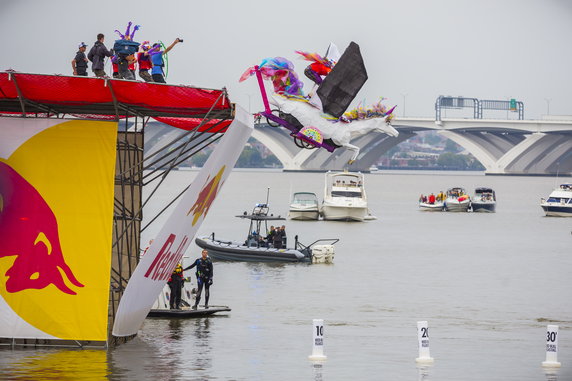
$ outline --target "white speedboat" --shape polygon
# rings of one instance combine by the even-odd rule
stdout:
[[[560,187],[551,192],[547,200],[541,198],[541,205],[540,205],[545,212],[547,216],[572,217],[572,183],[565,183],[558,186]]]
[[[454,187],[447,190],[446,194],[446,198],[444,204],[444,210],[450,212],[467,212],[470,206],[471,201],[469,196],[466,192],[464,188],[460,187]]]
[[[444,203],[441,201],[435,201],[434,203],[424,202],[419,202],[419,209],[422,211],[439,211],[439,212],[444,210]]]
[[[297,192],[293,194],[291,203],[289,209],[288,218],[294,220],[319,220],[319,205],[317,197],[315,193],[305,192]]]
[[[370,215],[368,209],[366,192],[364,186],[364,177],[362,173],[358,172],[326,172],[324,199],[322,204],[321,213],[325,221],[326,220],[353,221],[364,221]]]
[[[493,189],[488,187],[477,187],[475,191],[474,195],[471,200],[471,208],[473,212],[495,212],[496,206],[496,195]]]

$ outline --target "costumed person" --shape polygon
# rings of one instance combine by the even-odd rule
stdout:
[[[152,48],[149,54],[151,55],[151,61],[153,65],[152,70],[152,78],[154,82],[161,83],[166,83],[164,76],[164,72],[163,68],[165,65],[164,55],[165,55],[178,43],[184,41],[176,37],[175,41],[164,50],[160,50],[162,44],[158,43],[155,43]]]
[[[318,85],[320,85],[323,81],[323,77],[327,76],[331,72],[336,62],[325,57],[323,57],[316,53],[310,53],[299,51],[295,52],[301,55],[308,61],[313,61],[313,63],[309,65],[305,68],[304,73],[308,78]]]
[[[114,79],[118,79],[120,78],[118,64],[118,58],[117,56],[113,56],[111,59],[112,69],[112,76]]]
[[[273,58],[266,58],[258,66],[263,78],[267,80],[271,80],[274,88],[274,92],[285,96],[289,98],[294,98],[305,99],[305,96],[303,92],[303,83],[298,77],[294,69],[293,63],[282,57],[275,57]],[[239,80],[240,83],[256,73],[256,71],[254,66],[247,69],[242,75]]]
[[[135,72],[136,74],[137,59],[135,55],[131,55],[132,59],[130,59],[128,68],[131,73],[132,73],[133,77],[133,79],[136,79]]]
[[[87,76],[88,59],[86,57],[85,53],[87,45],[83,41],[78,45],[79,49],[75,57],[71,62],[73,71],[73,75],[80,76]]]
[[[92,63],[92,70],[96,77],[105,77],[104,64],[105,57],[110,57],[114,54],[106,48],[104,44],[104,34],[100,33],[97,36],[97,40],[94,44],[90,50],[88,54],[88,58]]]
[[[209,308],[208,304],[210,295],[210,287],[213,282],[213,267],[211,259],[208,256],[208,250],[203,249],[201,254],[201,258],[196,259],[193,264],[185,268],[184,271],[191,269],[196,267],[196,273],[197,283],[198,287],[196,295],[195,303],[192,309],[196,309],[200,301],[202,292],[204,285],[205,291],[205,308]]]
[[[139,64],[139,77],[143,79],[146,82],[153,82],[153,80],[149,71],[152,67],[151,58],[149,54],[150,45],[148,41],[144,41],[140,46],[141,50],[137,56],[137,60]]]
[[[118,57],[117,62],[119,69],[119,74],[121,78],[129,80],[135,80],[134,67],[133,68],[133,73],[130,69],[130,65],[132,65],[136,62],[135,55],[139,48],[140,43],[133,41],[135,32],[140,29],[140,25],[135,25],[132,32],[130,33],[132,22],[129,22],[124,36],[122,33],[117,30],[114,31],[120,35],[120,39],[116,40],[114,45],[114,49],[117,56]]]
[[[181,264],[177,264],[177,265],[170,277],[167,283],[170,289],[170,300],[169,298],[170,309],[180,309],[181,301],[181,294],[184,283],[183,270]]]

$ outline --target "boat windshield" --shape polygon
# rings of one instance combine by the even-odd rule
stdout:
[[[570,198],[553,197],[549,197],[547,201],[547,202],[552,203],[558,203],[565,204],[570,203]]]
[[[294,195],[293,199],[293,203],[308,205],[316,204],[318,203],[317,198],[315,194],[305,193],[298,193]]]
[[[358,190],[346,191],[341,191],[335,190],[331,192],[333,198],[334,197],[341,197],[360,198],[361,196],[361,190],[357,189]]]

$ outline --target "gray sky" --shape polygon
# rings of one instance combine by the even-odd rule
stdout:
[[[550,114],[572,115],[572,0],[413,0],[391,1],[381,0],[275,1],[232,0],[136,1],[0,0],[0,33],[4,41],[0,62],[0,70],[12,69],[23,72],[71,75],[71,63],[80,41],[85,41],[91,48],[99,32],[106,34],[106,47],[111,48],[116,37],[115,29],[124,32],[129,20],[143,27],[135,36],[136,41],[161,40],[167,45],[177,37],[184,38],[184,43],[177,45],[169,55],[169,83],[215,88],[226,86],[233,101],[248,109],[250,100],[252,113],[263,108],[255,78],[239,84],[237,80],[247,67],[257,64],[265,57],[282,56],[293,61],[301,78],[306,64],[293,51],[302,50],[323,53],[330,41],[336,43],[342,52],[352,39],[361,46],[369,78],[357,98],[371,104],[381,96],[388,98],[387,105],[398,105],[397,114],[409,116],[434,117],[434,102],[438,95],[464,96],[485,99],[515,99],[525,102],[525,118],[535,119],[548,112],[546,99],[550,100]],[[310,83],[306,80],[304,90],[309,91]]]

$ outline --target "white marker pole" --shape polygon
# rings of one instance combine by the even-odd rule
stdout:
[[[313,319],[313,346],[312,355],[309,356],[309,359],[313,361],[323,361],[327,359],[327,356],[324,355],[324,326],[323,319]]]
[[[428,325],[427,321],[418,321],[417,324],[418,333],[419,351],[419,357],[415,359],[417,363],[426,364],[432,364],[434,361],[434,359],[430,357],[429,336],[428,329]]]
[[[558,325],[548,325],[547,328],[546,354],[546,361],[542,362],[542,366],[551,368],[560,367],[561,363],[557,361],[558,345]]]

